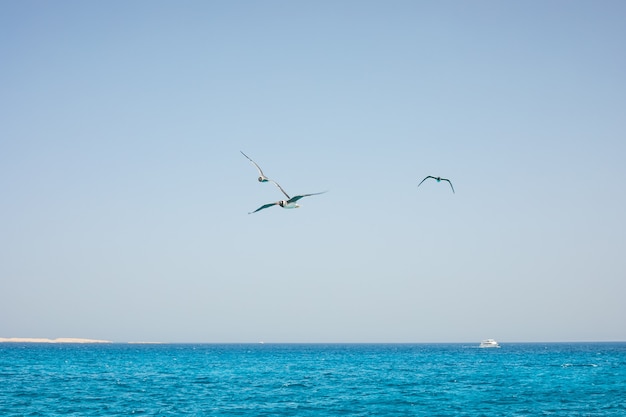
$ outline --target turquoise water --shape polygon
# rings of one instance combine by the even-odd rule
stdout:
[[[139,345],[115,344],[108,345],[12,344],[0,344],[0,416],[107,416],[118,415],[157,416],[239,416],[243,415],[320,416],[543,416],[626,416],[626,343],[524,344],[504,344],[501,349],[479,349],[474,345],[452,344],[343,344]]]

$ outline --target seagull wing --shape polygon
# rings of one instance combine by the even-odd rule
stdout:
[[[327,192],[328,191],[324,191],[322,192],[314,193],[299,195],[297,195],[291,198],[286,202],[290,203],[294,203],[301,199],[302,198],[310,196],[322,194]]]
[[[435,177],[431,176],[427,176],[418,184],[418,188],[426,179],[431,178],[435,179]]]
[[[452,189],[453,193],[455,193],[454,188],[450,180],[448,179],[442,178],[443,181],[447,181],[450,185]]]
[[[268,208],[272,206],[280,204],[278,203],[280,202],[275,202],[273,203],[269,203],[262,206],[258,208],[254,211],[253,212],[249,212],[248,214],[252,214],[264,209]]]
[[[291,198],[277,182],[273,180],[269,179],[269,181],[270,181],[278,187],[282,193],[286,196],[288,200]]]
[[[258,170],[261,177],[265,177],[266,178],[259,165],[250,158],[244,153],[241,150],[240,152],[253,164],[254,164],[257,169]]]

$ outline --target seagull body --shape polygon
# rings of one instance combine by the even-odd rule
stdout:
[[[266,176],[264,174],[262,170],[259,165],[244,153],[241,150],[242,155],[244,156],[256,167],[259,173],[258,181],[262,183],[269,182],[270,182],[277,186],[285,196],[286,196],[288,200],[290,197],[276,181],[272,180]]]
[[[293,196],[295,197],[290,197],[283,191],[287,196],[288,200],[280,200],[276,202],[266,204],[260,207],[254,211],[247,214],[252,214],[267,208],[277,205],[283,208],[287,209],[298,208],[301,206],[297,204],[297,201],[305,197],[322,194],[327,191],[322,192],[299,195]]]
[[[453,192],[454,193],[455,193],[454,188],[450,180],[445,178],[431,176],[427,176],[418,184],[418,188],[426,179],[430,178],[435,179],[437,182],[446,181],[449,183]]]

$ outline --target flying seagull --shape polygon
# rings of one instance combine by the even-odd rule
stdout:
[[[252,214],[264,209],[277,205],[286,209],[297,208],[301,207],[295,202],[305,197],[322,194],[326,192],[325,190],[324,192],[314,193],[309,194],[297,195],[293,197],[289,197],[285,192],[285,195],[287,195],[287,200],[282,200],[275,202],[266,204],[260,207],[254,211],[247,214]]]
[[[266,182],[270,182],[276,185],[289,200],[290,197],[282,188],[277,182],[265,176],[260,166],[244,153],[240,151],[257,169],[259,173],[258,181],[263,183]]]
[[[427,176],[418,184],[418,188],[426,179],[430,178],[434,179],[438,182],[443,181],[447,181],[450,185],[452,189],[453,193],[455,193],[454,188],[450,180],[445,178],[431,176]]]

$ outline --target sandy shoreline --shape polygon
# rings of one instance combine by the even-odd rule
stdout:
[[[0,338],[0,343],[113,343],[113,342],[105,340],[86,339],[78,338],[58,338],[54,339],[40,338]]]

